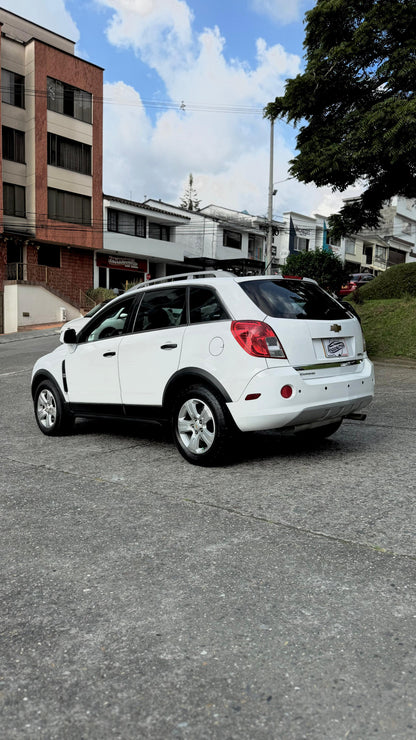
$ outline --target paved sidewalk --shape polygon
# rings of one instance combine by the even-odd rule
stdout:
[[[53,324],[47,324],[35,326],[14,333],[0,334],[0,344],[28,339],[36,338],[58,334],[63,323],[57,323]]]

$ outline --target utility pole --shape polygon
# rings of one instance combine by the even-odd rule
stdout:
[[[272,224],[273,220],[273,197],[274,193],[273,188],[273,177],[274,141],[274,119],[270,118],[270,151],[269,174],[268,204],[266,249],[265,260],[265,274],[272,274],[272,246],[273,228]]]

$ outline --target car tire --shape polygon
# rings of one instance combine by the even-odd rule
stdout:
[[[322,440],[330,436],[336,432],[340,427],[343,420],[342,420],[325,425],[297,432],[296,435],[299,439],[312,442]]]
[[[194,385],[179,394],[172,407],[171,421],[172,431],[175,443],[182,456],[191,464],[203,466],[210,466],[222,464],[232,453],[232,428],[231,420],[227,419],[227,412],[223,401],[211,390],[201,385]]]
[[[66,410],[61,394],[53,382],[45,379],[37,387],[34,398],[34,406],[36,422],[43,433],[48,436],[57,436],[62,435],[68,432],[72,426],[73,419]]]

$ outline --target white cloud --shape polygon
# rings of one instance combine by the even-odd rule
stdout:
[[[184,0],[95,0],[98,4],[111,8],[114,12],[107,30],[108,41],[116,46],[132,48],[147,63],[158,71],[159,66],[163,67],[168,64],[174,67],[185,66],[189,63],[188,50],[192,42],[192,31],[191,26],[193,17],[190,8]]]
[[[262,117],[263,106],[283,91],[285,79],[299,73],[300,57],[287,53],[281,44],[269,46],[261,39],[253,40],[257,56],[251,65],[244,59],[227,59],[224,52],[225,41],[219,28],[208,28],[198,35],[194,32],[192,11],[185,0],[94,0],[100,5],[113,10],[107,32],[109,41],[115,46],[130,49],[158,74],[165,88],[168,104],[154,116],[154,110],[146,109],[140,95],[140,79],[136,90],[122,81],[104,87],[104,192],[141,201],[145,196],[179,204],[191,171],[201,206],[213,203],[258,214],[266,214],[269,176],[269,122]],[[340,207],[342,196],[289,180],[277,185],[278,191],[274,201],[276,215],[291,210],[311,214],[319,212],[325,215]],[[63,35],[78,39],[80,33],[65,7],[64,0],[2,0],[3,6]],[[278,181],[287,177],[288,162],[293,156],[294,132],[282,122],[275,125],[274,179]],[[87,46],[87,38],[84,34],[80,44]],[[186,110],[179,110],[182,99]],[[280,1],[270,5],[281,6]]]
[[[147,117],[145,142],[136,140],[133,150],[125,151],[126,160],[135,159],[137,165],[131,181],[125,183],[123,195],[127,197],[129,192],[152,194],[163,199],[178,202],[183,192],[189,173],[193,172],[196,188],[202,205],[220,200],[223,206],[263,212],[267,205],[269,153],[269,125],[262,115],[264,105],[283,91],[284,80],[300,71],[299,56],[288,54],[280,44],[269,47],[262,38],[256,41],[256,63],[251,66],[244,60],[226,60],[224,53],[224,41],[218,28],[206,29],[197,37],[192,31],[192,15],[185,12],[186,4],[175,0],[99,0],[101,4],[109,5],[115,12],[108,31],[109,40],[124,47],[129,46],[157,72],[164,84],[169,100],[177,102],[177,109],[161,112],[153,126]],[[106,160],[105,173],[110,175],[107,157],[113,146],[124,147],[122,135],[118,133],[119,126],[124,125],[121,117],[112,116],[112,125],[106,128],[104,143]],[[286,163],[292,152],[280,136],[280,153]],[[185,102],[185,111],[179,110],[180,100]],[[150,169],[142,166],[144,161],[152,163]],[[131,123],[138,132],[138,120]],[[143,21],[146,28],[137,31]],[[167,36],[170,40],[167,46],[164,40]],[[180,8],[182,14],[174,14]],[[110,177],[114,183],[118,177]]]
[[[251,5],[252,9],[259,13],[268,17],[275,22],[283,24],[288,24],[300,20],[303,2],[303,0],[251,0]]]

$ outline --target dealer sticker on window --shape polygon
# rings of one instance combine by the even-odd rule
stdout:
[[[324,350],[326,357],[348,357],[348,350],[345,339],[341,338],[331,338],[329,339],[323,339]]]

